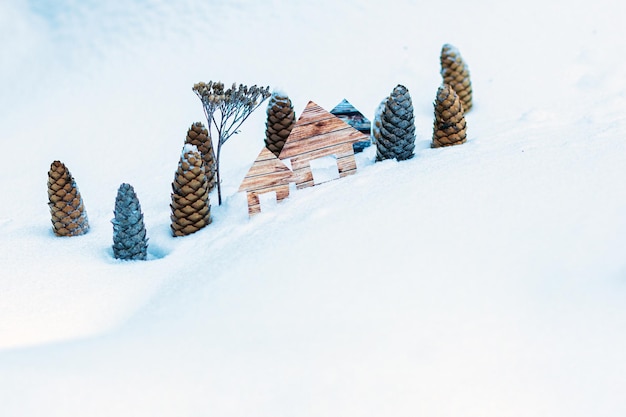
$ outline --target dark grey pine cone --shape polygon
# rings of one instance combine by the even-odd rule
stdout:
[[[296,121],[295,114],[292,103],[287,95],[274,92],[271,96],[268,103],[267,113],[265,145],[272,153],[278,157]]]
[[[113,226],[113,250],[115,259],[130,260],[147,260],[147,242],[146,231],[143,220],[143,216],[139,202],[133,187],[127,183],[123,183],[119,187],[115,203]]]
[[[377,161],[396,158],[399,161],[412,158],[414,154],[415,142],[415,133],[414,114],[412,102],[409,92],[406,87],[398,84],[394,89],[386,101],[384,109],[381,115],[380,126],[380,130],[376,132],[375,140],[377,148]]]

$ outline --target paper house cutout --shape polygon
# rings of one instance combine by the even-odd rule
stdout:
[[[261,212],[260,201],[258,195],[264,193],[276,191],[276,201],[281,201],[289,196],[289,183],[295,181],[293,172],[283,163],[268,149],[264,147],[249,170],[240,186],[239,191],[247,191],[248,211],[250,217]]]
[[[310,161],[323,157],[333,155],[336,159],[340,178],[355,173],[357,168],[354,155],[353,144],[360,141],[370,141],[369,136],[364,134],[322,108],[314,102],[310,101],[294,126],[279,156],[281,160],[289,159],[295,176],[298,189],[309,187],[315,185],[310,165]]]
[[[355,153],[362,152],[367,147],[371,146],[371,122],[349,102],[344,98],[340,103],[331,110],[330,113],[336,116],[357,130],[369,137],[368,141],[360,141],[353,144],[353,146]]]

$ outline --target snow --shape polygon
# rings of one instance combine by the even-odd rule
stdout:
[[[197,147],[196,146],[189,143],[185,143],[183,146],[181,153],[181,158],[185,158],[185,154],[192,152],[193,153],[197,153],[199,152]]]
[[[0,409],[2,416],[416,416],[621,416],[625,415],[626,351],[626,189],[619,180],[626,175],[626,58],[617,52],[626,46],[620,2],[447,2],[445,14],[441,4],[393,0],[384,7],[369,1],[197,1],[25,2],[10,0],[0,3],[0,46],[3,93],[0,97],[0,191],[4,197],[0,212]],[[245,193],[236,190],[263,145],[265,110],[258,109],[222,148],[223,205],[211,194],[213,223],[191,236],[173,238],[169,226],[171,185],[189,124],[205,120],[201,104],[191,90],[195,82],[211,80],[274,86],[288,92],[298,116],[310,99],[329,110],[344,97],[371,120],[378,104],[399,83],[411,91],[416,119],[416,156],[410,160],[374,162],[374,146],[357,155],[357,174],[291,193],[290,197],[249,220]],[[469,66],[474,92],[474,108],[467,116],[469,142],[453,148],[431,149],[433,102],[439,83],[439,51],[445,42],[456,46]],[[53,236],[47,204],[46,172],[56,158],[66,164],[81,192],[92,229],[86,235],[64,239]],[[118,186],[132,183],[140,199],[149,241],[149,261],[123,262],[113,259],[111,218]]]
[[[339,178],[339,174],[337,164],[337,157],[333,155],[317,158],[310,161],[310,166],[314,181],[315,186],[316,185],[331,181]]]

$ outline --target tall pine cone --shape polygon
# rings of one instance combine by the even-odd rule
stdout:
[[[174,236],[183,236],[191,234],[211,223],[208,185],[203,162],[200,154],[195,146],[186,144],[183,150],[172,186],[171,221],[171,229]]]
[[[449,44],[444,44],[441,51],[440,62],[441,60],[441,74],[443,78],[443,83],[451,86],[457,93],[463,105],[464,112],[466,113],[472,109],[472,89],[468,67],[462,58],[457,48]]]
[[[51,165],[48,175],[48,196],[49,200],[48,204],[50,209],[54,233],[58,236],[75,236],[85,234],[89,229],[89,224],[82,198],[79,192],[74,179],[69,171],[64,164],[59,161],[54,161]]]
[[[195,145],[201,154],[205,165],[205,174],[207,178],[209,193],[215,188],[216,182],[216,159],[211,137],[209,135],[208,131],[201,122],[195,122],[188,130],[185,142],[187,144]]]
[[[115,259],[130,260],[147,260],[147,242],[146,231],[143,220],[143,216],[139,202],[133,187],[127,183],[123,183],[119,187],[115,203],[113,226],[113,250]]]
[[[433,136],[431,147],[435,148],[439,147],[463,144],[466,140],[466,123],[462,105],[459,96],[451,86],[445,84],[439,87],[434,105],[435,118]]]
[[[278,157],[296,121],[295,114],[292,103],[287,95],[275,92],[271,96],[268,103],[267,113],[265,145],[272,153]]]
[[[375,140],[377,148],[377,161],[394,158],[399,161],[412,158],[415,145],[415,132],[414,115],[412,101],[408,90],[403,85],[399,85],[394,88],[391,94],[387,99],[380,120],[380,130],[375,132]]]

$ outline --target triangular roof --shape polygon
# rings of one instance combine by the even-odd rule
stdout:
[[[291,131],[279,156],[280,159],[285,159],[304,154],[334,147],[336,145],[369,140],[369,137],[355,129],[345,122],[330,113],[312,101],[309,102]]]
[[[239,191],[254,191],[279,185],[283,185],[295,181],[293,172],[283,163],[268,149],[264,147],[249,170],[240,186]]]
[[[371,122],[358,110],[344,98],[341,102],[330,111],[330,113],[338,117],[356,129],[365,134],[370,135],[371,129]]]
[[[330,111],[331,114],[336,115],[349,115],[358,114],[362,116],[362,113],[358,111],[355,107],[344,98],[343,100]]]

